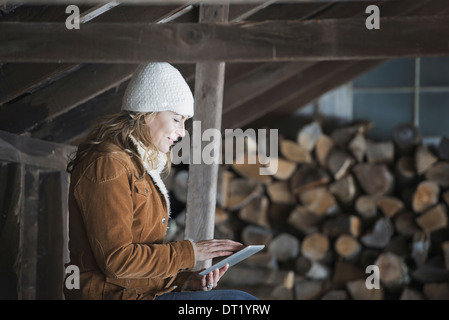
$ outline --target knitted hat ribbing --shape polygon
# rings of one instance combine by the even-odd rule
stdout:
[[[123,97],[122,110],[141,112],[149,112],[172,111],[183,116],[193,117],[194,111],[194,101],[192,93],[188,85],[180,72],[170,64],[165,62],[143,64],[138,67],[132,77]]]

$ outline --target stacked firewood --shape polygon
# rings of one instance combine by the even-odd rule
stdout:
[[[449,299],[449,236],[448,219],[449,191],[449,139],[443,137],[438,145],[425,145],[417,127],[407,123],[396,125],[390,141],[374,141],[366,137],[373,124],[364,120],[326,130],[321,122],[314,120],[300,127],[295,139],[279,136],[278,147],[279,151],[277,171],[270,175],[259,175],[260,161],[252,165],[248,158],[257,155],[257,144],[247,138],[245,154],[235,154],[235,163],[221,166],[217,194],[216,237],[237,239],[245,244],[266,244],[266,250],[231,268],[222,280],[222,286],[252,288],[259,291],[252,292],[262,298],[275,299]],[[185,203],[188,171],[177,170],[170,186],[177,199]],[[173,232],[182,228],[182,214],[174,220],[178,227]]]

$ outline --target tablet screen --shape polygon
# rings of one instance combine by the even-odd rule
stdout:
[[[218,268],[221,268],[227,264],[229,264],[229,268],[230,267],[241,261],[258,252],[264,248],[266,246],[262,245],[250,245],[228,257],[215,264],[203,271],[198,274],[201,275],[205,275],[214,270]]]

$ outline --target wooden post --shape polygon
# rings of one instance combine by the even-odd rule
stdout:
[[[214,227],[218,170],[219,166],[218,163],[219,155],[216,156],[217,161],[212,164],[205,164],[201,162],[200,164],[191,163],[189,167],[189,178],[187,196],[185,231],[185,237],[194,241],[212,239],[214,235]],[[195,130],[195,125],[192,135],[192,141],[201,141],[198,145],[192,144],[192,158],[195,158],[195,154],[200,155],[205,144],[201,140],[202,134],[205,130],[211,128],[218,129],[221,133],[222,110],[225,64],[224,62],[202,62],[196,64],[195,103],[195,112],[194,121],[201,121],[201,130]],[[201,5],[199,22],[223,22],[227,20],[229,7],[228,5],[219,5],[215,6]],[[210,266],[211,260],[199,263],[198,266],[201,268]],[[213,150],[221,150],[221,139],[214,139],[217,148]],[[200,151],[197,147],[201,147]],[[208,145],[213,142],[208,142]]]

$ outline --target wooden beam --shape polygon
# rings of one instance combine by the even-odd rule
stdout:
[[[369,60],[354,64],[348,61],[352,66],[342,65],[343,69],[339,69],[336,73],[332,66],[328,64],[329,70],[323,69],[327,62],[319,66],[314,67],[312,72],[304,72],[299,75],[303,80],[301,87],[307,89],[304,91],[298,91],[294,89],[290,92],[281,86],[276,89],[271,91],[264,97],[250,101],[246,104],[242,105],[242,110],[255,110],[255,112],[246,112],[232,114],[232,109],[224,104],[223,126],[226,127],[232,124],[238,126],[263,127],[288,116],[328,91],[339,86],[368,71],[387,60]],[[402,16],[422,14],[431,16],[433,15],[437,16],[442,15],[449,11],[445,0],[429,0],[421,2],[412,3],[404,9],[399,1],[391,2],[378,3],[381,7],[381,13],[390,16]],[[360,4],[353,3],[354,7],[343,3],[335,6],[319,15],[319,18],[326,18],[338,16],[347,16],[347,14],[357,14],[356,8],[360,9]],[[324,82],[316,82],[316,76],[319,74],[324,77]],[[284,82],[285,87],[294,80]],[[270,97],[275,99],[271,102],[275,105],[270,106]],[[276,92],[280,94],[276,100]]]
[[[152,61],[164,61],[184,63],[207,61],[245,61],[249,62],[266,61],[378,59],[405,57],[449,55],[449,48],[445,39],[449,38],[449,17],[415,17],[404,17],[380,18],[380,30],[368,30],[365,25],[365,18],[335,19],[300,21],[272,21],[257,23],[201,23],[143,24],[87,24],[78,30],[67,30],[64,24],[52,23],[28,23],[6,22],[0,23],[0,61],[59,62],[137,63]]]
[[[0,75],[0,105],[17,98],[26,93],[32,92],[44,84],[55,78],[59,78],[68,72],[73,71],[81,67],[81,64],[63,64],[59,63],[37,64],[31,65],[28,63],[13,63],[2,65]],[[82,21],[92,19],[91,12],[97,12],[96,21],[103,22],[145,22],[149,21],[156,22],[160,22],[176,14],[178,18],[175,20],[180,20],[179,13],[182,12],[183,16],[189,16],[183,20],[192,21],[193,14],[186,14],[185,7],[173,6],[157,6],[153,7],[139,6],[122,6],[108,7],[109,11],[105,14],[99,15],[97,9],[104,8],[104,4],[92,7],[91,9],[81,13],[80,18]],[[11,13],[6,17],[14,21],[26,18],[28,22],[49,21],[64,21],[67,16],[63,7],[52,8],[44,7],[34,6],[24,8],[18,13]]]
[[[209,128],[221,130],[221,120],[224,84],[225,62],[203,62],[197,64],[195,90],[195,110],[194,121],[199,121],[201,128],[193,131],[192,137],[193,141],[201,141],[198,145],[194,142],[192,144],[192,162],[189,166],[189,175],[186,210],[185,237],[196,241],[214,238],[214,228],[216,205],[216,195],[220,154],[215,154],[215,162],[211,164],[204,164],[201,158],[196,163],[195,154],[201,155],[205,144],[202,140],[202,133]],[[223,22],[228,19],[229,5],[219,5],[215,6],[201,5],[200,10],[200,24],[207,22]],[[211,260],[200,262],[200,268],[205,268],[211,265]],[[216,150],[220,150],[221,138],[213,141]]]
[[[329,61],[327,62],[322,62],[312,66],[301,73],[293,76],[260,95],[234,109],[228,111],[224,110],[222,127],[229,129],[241,128],[267,113],[271,112],[283,104],[292,99],[306,93],[312,86],[318,83],[323,85],[331,74],[336,74],[344,71],[352,61],[348,62]]]
[[[178,4],[183,4],[190,3],[192,0],[125,0],[127,4],[138,5],[144,5],[153,4],[157,5]],[[8,0],[8,3],[31,4],[41,3],[50,4],[73,4],[73,1],[69,0]],[[283,2],[290,3],[297,3],[320,2],[348,2],[352,1],[361,2],[371,2],[371,0],[283,0]],[[231,4],[245,4],[249,3],[256,4],[262,4],[268,0],[227,0],[226,3]],[[216,5],[224,2],[222,1],[210,0],[202,0],[201,3],[209,5]],[[98,0],[77,0],[76,3],[81,4],[87,4],[98,3]],[[396,0],[385,0],[388,1],[398,1]]]
[[[264,92],[274,87],[278,84],[292,77],[314,64],[314,62],[276,62],[264,64],[261,68],[258,68],[239,81],[231,85],[225,87],[223,107],[223,113],[226,113],[238,107],[245,102],[254,98]]]
[[[68,111],[58,116],[49,115],[50,121],[38,122],[35,125],[29,132],[32,137],[62,143],[71,143],[80,137],[85,136],[92,124],[102,115],[120,110],[120,105],[123,88],[118,90],[108,92],[93,100],[79,106],[82,110],[82,112],[65,108]],[[53,71],[52,66],[56,69],[58,65],[50,64],[34,64],[43,72],[32,73],[28,82],[23,77],[23,72],[18,72],[22,66],[28,68],[29,64],[24,63],[22,64],[7,64],[5,70],[11,70],[3,80],[0,76],[0,88],[2,82],[6,85],[16,84],[20,88],[23,83],[36,86],[41,84],[33,80],[41,78],[45,79],[50,76],[49,72]],[[136,11],[134,6],[119,7],[120,10],[113,10],[109,13],[116,13],[113,15],[109,14],[105,16],[101,16],[99,20],[103,22],[117,19],[118,11],[125,11],[120,15],[130,16],[131,21],[140,21],[150,13],[144,10]],[[231,82],[240,76],[244,75],[248,72],[253,72],[260,64],[255,63],[249,64],[234,63],[226,65],[226,82],[230,81],[228,75],[232,78]],[[241,17],[246,16],[250,13],[254,13],[256,9],[261,9],[265,7],[261,5],[242,7],[234,16],[234,21],[238,21]],[[183,65],[176,66],[184,76],[187,82],[195,79],[195,72],[190,70],[191,65]],[[191,14],[187,15],[181,8],[177,7],[171,9],[171,11],[164,15],[167,17],[174,13],[183,12],[183,18],[178,17],[176,20],[184,19],[183,20],[191,19]],[[78,68],[82,65],[70,64],[65,64],[66,68],[72,67]],[[21,74],[22,78],[10,77],[15,74]],[[24,89],[17,89],[17,97]],[[164,12],[156,7],[156,12]],[[18,111],[15,115],[18,119],[20,115]],[[5,93],[11,92],[11,90],[5,90]],[[164,20],[163,16],[159,21]],[[109,66],[113,69],[113,64]],[[259,85],[258,90],[262,90]],[[168,9],[164,7],[165,12]],[[58,73],[53,76],[57,77]],[[79,96],[79,100],[83,99]],[[70,131],[66,130],[70,127]],[[14,66],[10,68],[7,66]]]
[[[75,111],[64,114],[52,121],[44,123],[38,126],[30,132],[33,137],[63,143],[72,143],[73,138],[84,135],[93,121],[105,113],[109,113],[119,109],[120,92],[112,92],[97,100],[81,105],[82,112]],[[261,78],[259,81],[261,85],[257,85],[258,81],[254,75],[269,66],[256,63],[247,64],[237,63],[228,63],[226,67],[225,92],[223,107],[223,112],[228,113],[230,106],[237,106],[247,101],[255,95],[260,93],[280,83],[279,79],[273,79],[268,83]],[[408,14],[418,6],[421,13],[425,9],[426,14],[433,15],[436,13],[443,14],[446,7],[446,2],[433,0],[431,1],[426,1],[423,8],[421,3],[410,5],[407,10],[398,11],[400,8],[399,4],[395,2],[388,3],[381,8],[382,12],[389,15],[395,14],[397,12],[402,15]],[[272,119],[276,115],[277,118],[286,114],[285,108],[279,107],[273,111],[269,112],[268,119]],[[346,4],[339,4],[319,15],[320,19],[324,15],[337,10],[339,16],[347,11],[342,12],[338,8],[342,6],[347,9]],[[237,99],[240,86],[252,87],[254,91],[248,91],[248,96],[243,95],[241,100]],[[187,70],[185,73],[186,78],[194,78],[194,74]],[[287,62],[287,64],[299,64],[305,62]],[[89,112],[93,117],[82,117]],[[182,72],[185,66],[192,66],[190,65],[180,65]],[[256,113],[261,117],[267,119],[262,113]],[[233,95],[229,94],[233,91],[232,87],[236,90]],[[253,77],[253,84],[248,83]],[[239,121],[243,119],[242,117],[237,117]],[[293,106],[290,111],[295,112]],[[17,118],[21,115],[17,112]],[[282,63],[272,63],[277,64],[282,65]],[[270,74],[265,74],[264,78]],[[267,86],[263,86],[264,82]],[[272,94],[276,94],[275,90]],[[69,136],[73,133],[73,137]],[[344,74],[342,77],[346,78]]]
[[[31,93],[54,78],[58,78],[64,75],[65,73],[73,71],[81,67],[81,64],[64,64],[44,63],[40,64],[20,63],[13,63],[11,64],[7,64],[1,67],[0,78],[0,105],[17,98],[24,94]]]
[[[59,171],[65,171],[67,164],[67,157],[77,150],[75,147],[61,144],[53,143],[37,139],[12,134],[4,131],[0,131],[0,160],[2,161],[19,163]]]
[[[39,124],[50,120],[57,116],[66,112],[96,96],[114,87],[130,78],[135,70],[136,65],[127,64],[121,65],[118,64],[110,66],[103,64],[97,65],[87,65],[72,73],[69,77],[65,77],[52,83],[34,94],[26,97],[13,103],[5,105],[0,108],[0,129],[15,133],[22,133],[30,130]]]
[[[112,88],[104,93],[93,98],[73,109],[56,117],[51,121],[45,122],[40,124],[30,131],[31,137],[48,141],[65,144],[72,144],[73,140],[84,137],[93,126],[103,115],[115,113],[121,111],[122,98],[128,82],[128,80],[116,88]]]
[[[345,66],[341,66],[344,68],[335,72],[331,69],[327,70],[328,76],[322,81],[318,81],[307,87],[308,90],[303,92],[299,95],[291,95],[281,103],[276,106],[276,108],[270,107],[268,112],[262,113],[257,117],[248,117],[244,118],[240,115],[239,119],[242,126],[257,127],[262,127],[273,123],[282,119],[290,116],[299,109],[303,107],[319,97],[323,94],[367,72],[385,61],[383,60],[367,60],[365,61],[352,61],[344,62]]]

